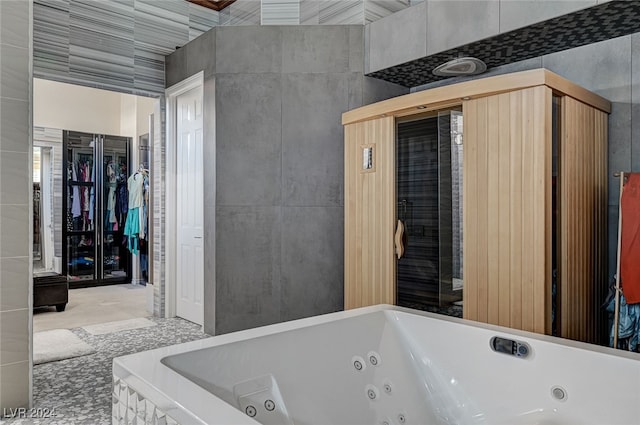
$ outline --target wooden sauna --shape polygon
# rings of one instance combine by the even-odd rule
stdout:
[[[345,135],[345,309],[383,303],[396,304],[398,300],[397,265],[403,239],[399,233],[396,149],[399,125],[441,111],[458,110],[463,118],[463,141],[461,213],[463,288],[463,318],[593,343],[597,334],[599,303],[607,287],[606,267],[607,147],[607,120],[611,105],[607,100],[545,69],[537,70],[484,78],[409,94],[362,107],[342,114]]]

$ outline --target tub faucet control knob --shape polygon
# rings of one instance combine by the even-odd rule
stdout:
[[[496,336],[490,339],[490,346],[492,350],[500,353],[512,355],[517,357],[524,358],[530,354],[531,350],[530,346],[527,343],[506,338]]]

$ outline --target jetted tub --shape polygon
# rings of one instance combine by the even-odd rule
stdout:
[[[385,305],[381,305],[268,326],[135,354],[114,359],[113,423],[221,424],[310,425],[349,424],[426,425],[430,424],[577,425],[640,424],[640,355],[591,345]]]

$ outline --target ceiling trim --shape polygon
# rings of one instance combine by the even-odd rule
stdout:
[[[212,10],[219,11],[229,6],[237,0],[186,0],[189,2]]]

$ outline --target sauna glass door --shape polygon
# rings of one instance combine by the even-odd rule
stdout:
[[[396,185],[397,207],[396,216],[400,230],[397,234],[404,248],[402,256],[397,261],[396,276],[397,304],[411,308],[426,309],[433,307],[446,307],[462,299],[462,117],[459,111],[443,111],[420,119],[398,123],[396,150]]]

